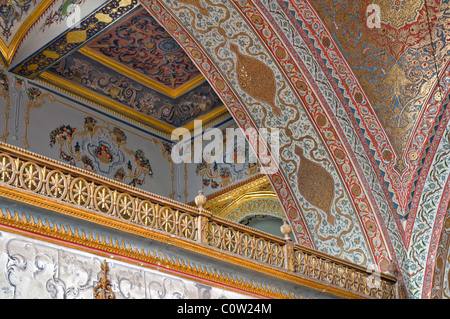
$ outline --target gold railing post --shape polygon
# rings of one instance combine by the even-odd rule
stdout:
[[[199,212],[199,214],[197,220],[197,239],[200,243],[207,244],[208,244],[208,234],[209,218],[211,214],[203,209],[204,205],[205,205],[207,200],[206,196],[203,195],[203,191],[199,190],[199,195],[195,198],[195,202],[198,208]]]
[[[287,224],[286,220],[283,220],[283,224],[280,228],[281,232],[284,236],[285,241],[284,250],[284,257],[285,265],[284,265],[286,269],[292,272],[295,272],[295,261],[294,248],[294,244],[292,240],[289,236],[292,230],[291,225]]]

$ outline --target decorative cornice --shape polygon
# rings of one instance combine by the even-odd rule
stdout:
[[[69,95],[74,95],[81,99],[94,103],[107,109],[111,112],[117,113],[132,121],[136,121],[148,127],[162,136],[170,139],[172,132],[177,128],[171,125],[144,114],[107,97],[101,95],[53,74],[49,72],[40,73],[39,79],[48,85],[56,87]],[[214,120],[218,118],[222,119],[230,115],[225,105],[223,105],[214,109],[208,113],[195,119],[202,122],[203,129],[206,129],[210,125],[212,125]],[[190,131],[194,131],[194,121],[193,121],[183,126],[183,127]]]
[[[72,92],[78,96],[83,97],[94,102],[102,105],[110,109],[110,110],[118,112],[128,117],[139,121],[156,129],[161,133],[167,136],[170,136],[175,127],[139,112],[116,101],[73,83],[61,77],[55,75],[49,72],[44,72],[39,76],[48,83],[51,83],[66,91]]]
[[[0,229],[27,237],[75,249],[152,269],[157,269],[167,273],[171,273],[184,278],[204,282],[211,285],[259,298],[292,299],[303,299],[303,296],[280,288],[274,285],[272,286],[220,271],[216,269],[184,260],[180,257],[167,256],[160,251],[151,251],[117,239],[101,237],[97,234],[87,233],[67,225],[51,223],[46,220],[36,220],[30,215],[6,212],[6,215],[0,208]]]

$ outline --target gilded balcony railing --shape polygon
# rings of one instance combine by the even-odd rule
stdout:
[[[52,202],[64,208],[59,211],[80,217],[107,225],[113,225],[115,221],[127,226],[115,227],[131,232],[131,226],[136,226],[139,235],[150,236],[151,232],[157,232],[198,245],[207,246],[214,250],[275,268],[339,289],[352,292],[362,296],[377,298],[395,298],[395,278],[384,274],[376,275],[359,266],[294,244],[287,236],[283,239],[218,217],[203,209],[204,202],[199,199],[197,208],[155,195],[74,167],[28,152],[0,142],[0,195],[31,203],[43,202],[42,206],[52,208]]]

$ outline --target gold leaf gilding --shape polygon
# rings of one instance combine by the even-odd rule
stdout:
[[[334,197],[334,181],[331,175],[322,166],[307,159],[303,154],[303,152],[299,146],[295,146],[295,151],[296,155],[300,156],[300,168],[297,176],[298,188],[303,197],[310,203],[323,211],[327,214],[327,221],[334,226],[335,217],[331,215],[331,207]]]
[[[113,18],[107,14],[102,13],[98,13],[94,16],[101,22],[107,23],[111,23],[113,20]]]
[[[43,54],[48,58],[53,59],[55,60],[59,58],[60,56],[59,54],[53,51],[49,50],[45,50],[44,52],[43,50]]]
[[[241,54],[238,48],[235,44],[231,43],[229,48],[237,55],[237,65],[236,67],[237,71],[238,83],[243,90],[255,99],[266,103],[270,105],[274,114],[280,117],[281,109],[275,104],[276,88],[276,83],[274,74],[271,68],[262,62],[254,58],[247,56]]]
[[[87,39],[87,34],[85,30],[79,30],[75,31],[72,31],[68,33],[66,37],[67,43],[81,43],[86,41]]]

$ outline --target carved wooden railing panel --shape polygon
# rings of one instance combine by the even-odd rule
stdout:
[[[341,289],[374,298],[395,298],[395,278],[383,274],[376,276],[364,268],[294,244],[289,240],[274,236],[215,216],[199,207],[199,209],[161,197],[68,165],[24,151],[0,142],[0,189],[5,197],[9,191],[34,196],[37,202],[41,198],[54,201],[66,207],[88,212],[108,219],[108,223],[115,221],[136,226],[144,230],[166,234],[179,239],[185,240],[242,258],[273,267]]]
[[[209,222],[208,239],[208,244],[213,247],[243,256],[254,260],[260,262],[279,267],[284,267],[284,254],[283,250],[284,242],[275,242],[264,237],[249,233],[249,231],[243,231],[236,227],[230,225],[226,225],[226,220],[223,225],[216,221]]]
[[[157,202],[148,200],[144,194],[140,197],[135,195],[136,191],[130,192],[125,191],[112,185],[105,185],[103,181],[96,181],[94,176],[77,176],[81,171],[77,172],[72,169],[65,171],[63,167],[55,167],[12,156],[2,151],[0,155],[0,183],[21,189],[84,209],[126,222],[146,227],[150,229],[165,232],[178,237],[195,240],[197,235],[197,221],[196,212],[183,212],[164,201]]]
[[[344,262],[337,262],[326,257],[307,253],[300,248],[296,248],[294,266],[295,271],[306,276],[323,281],[335,286],[375,298],[389,299],[395,297],[395,287],[388,281],[384,280],[382,276],[378,273],[374,272],[361,271],[354,267],[344,264]]]

